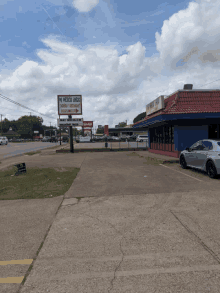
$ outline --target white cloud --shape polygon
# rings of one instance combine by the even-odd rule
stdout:
[[[80,12],[88,12],[94,8],[99,2],[99,0],[73,0],[73,6]]]
[[[181,10],[177,13],[173,14],[169,19],[163,22],[163,26],[161,30],[161,35],[157,32],[155,36],[157,49],[160,53],[160,58],[166,62],[166,66],[175,70],[176,64],[181,58],[185,62],[189,63],[193,62],[202,63],[219,61],[218,53],[220,42],[220,35],[219,31],[220,25],[220,20],[219,16],[220,8],[220,2],[216,0],[211,1],[205,0],[200,0],[196,2],[190,2],[186,10]]]
[[[126,119],[131,123],[136,116],[145,110],[145,106],[154,99],[163,94],[167,95],[183,87],[184,83],[193,83],[195,88],[218,79],[219,74],[220,17],[219,19],[220,2],[214,1],[203,1],[191,2],[187,8],[176,13],[163,23],[161,34],[156,33],[156,42],[158,53],[150,57],[145,57],[145,47],[139,42],[129,45],[126,50],[126,54],[120,55],[118,50],[114,49],[122,44],[106,45],[96,44],[80,49],[71,44],[63,43],[55,39],[44,39],[43,43],[48,47],[40,50],[36,53],[42,62],[27,60],[20,65],[9,75],[0,76],[0,87],[3,94],[10,97],[14,97],[20,102],[49,115],[53,114],[55,122],[57,117],[57,109],[56,98],[58,94],[83,94],[83,119],[88,120],[93,120],[95,125],[111,123],[111,127]],[[217,82],[202,88],[219,88]],[[183,60],[184,65],[177,67],[176,62]]]

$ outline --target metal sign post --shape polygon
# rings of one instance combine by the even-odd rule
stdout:
[[[70,152],[73,153],[74,153],[73,140],[72,126],[73,125],[69,126],[70,128],[70,132],[69,130],[70,136]],[[68,115],[69,119],[73,118],[71,116],[71,115]]]
[[[59,124],[60,128],[60,146],[61,144],[61,126]],[[59,118],[60,120],[60,116],[59,114]]]

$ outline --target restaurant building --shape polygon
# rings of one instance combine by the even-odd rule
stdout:
[[[167,97],[161,96],[147,105],[146,108],[146,117],[132,125],[135,130],[139,128],[145,128],[149,134],[149,152],[161,154],[178,158],[181,151],[190,146],[197,141],[201,139],[220,139],[220,90],[207,90],[193,89],[193,84],[185,84],[183,90],[178,90]]]

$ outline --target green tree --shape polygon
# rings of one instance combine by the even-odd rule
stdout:
[[[104,134],[104,128],[97,128],[97,129],[96,133],[99,134]]]
[[[135,123],[145,118],[146,116],[146,112],[147,111],[143,112],[138,115],[134,118],[133,123]]]
[[[125,127],[126,126],[126,122],[121,122],[117,125],[119,125],[119,127]]]

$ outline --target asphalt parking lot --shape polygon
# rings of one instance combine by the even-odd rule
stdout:
[[[51,292],[55,293],[82,292],[94,293],[101,292],[170,292],[219,292],[220,280],[220,262],[218,258],[219,253],[220,229],[218,224],[220,217],[219,185],[220,179],[212,180],[202,172],[191,170],[183,170],[170,159],[170,163],[162,164],[157,160],[146,159],[150,154],[146,151],[111,153],[41,154],[28,159],[32,165],[49,164],[81,167],[77,177],[64,197],[39,200],[2,201],[0,207],[0,229],[4,237],[0,237],[1,261],[25,259],[33,260],[42,241],[42,248],[24,285],[19,288],[21,293]],[[0,265],[0,278],[24,276],[29,264]],[[16,293],[20,284],[0,284],[0,292]]]

